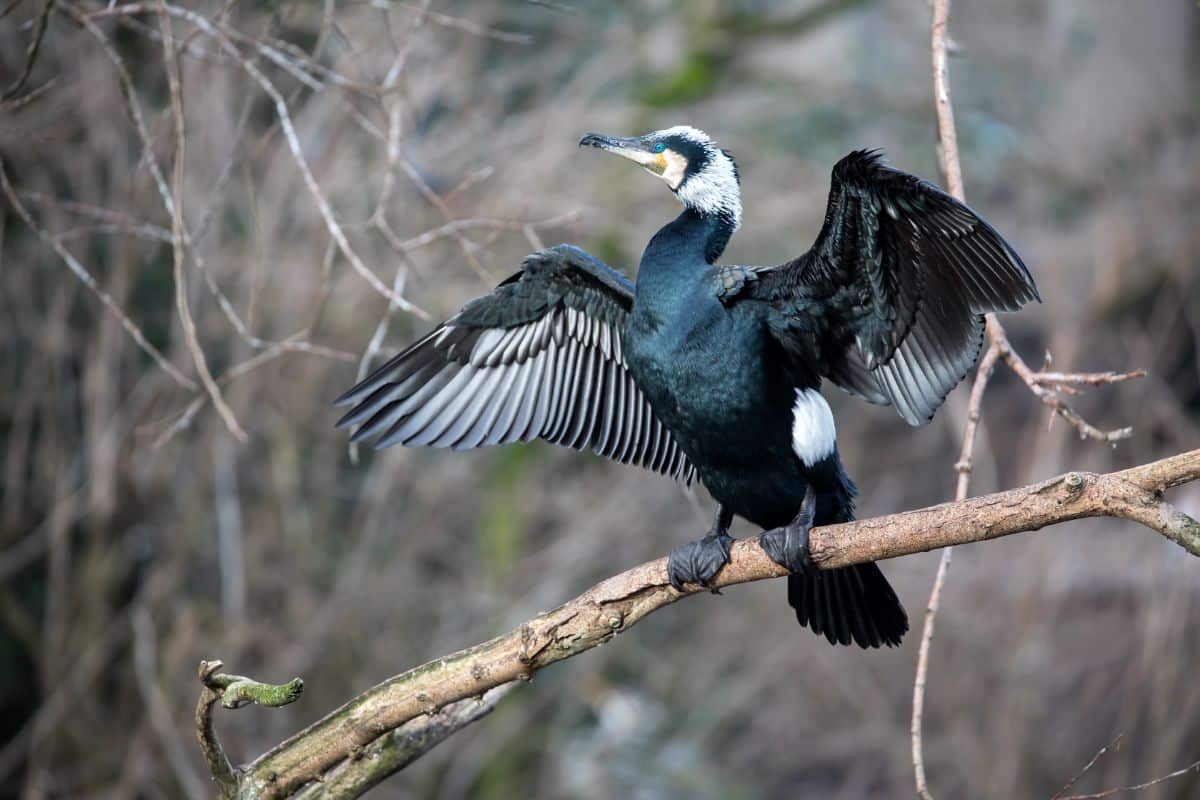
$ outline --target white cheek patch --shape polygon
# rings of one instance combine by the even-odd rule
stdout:
[[[677,195],[685,205],[706,213],[724,213],[732,219],[735,228],[740,226],[741,216],[740,190],[734,164],[725,154],[718,150],[713,153],[709,162],[701,171],[690,176],[677,190]]]
[[[794,452],[806,466],[811,466],[829,456],[834,451],[836,443],[836,431],[832,413],[827,403],[816,389],[797,389],[793,414],[792,443]]]
[[[672,190],[678,189],[684,179],[688,163],[685,157],[670,149],[663,151],[662,158],[666,163],[666,167],[661,176]]]

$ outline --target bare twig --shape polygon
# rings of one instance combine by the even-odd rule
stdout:
[[[395,3],[396,6],[415,11],[435,24],[448,28],[455,29],[476,36],[492,39],[510,44],[529,45],[533,43],[533,37],[527,34],[502,30],[481,25],[471,20],[430,11],[425,8],[405,3]]]
[[[465,218],[455,219],[405,240],[398,240],[397,248],[406,251],[415,250],[433,243],[437,240],[469,230],[481,229],[511,231],[524,233],[529,228],[538,229],[558,227],[578,221],[580,215],[576,210],[541,220],[526,222],[513,219],[491,218]]]
[[[135,323],[123,311],[112,296],[102,288],[90,273],[61,242],[37,225],[28,211],[20,201],[10,182],[2,159],[0,159],[0,186],[17,214],[33,232],[55,251],[71,271],[100,301],[117,319],[136,344],[179,385],[191,390],[198,388],[195,382],[177,369],[145,336]]]
[[[932,0],[931,45],[934,96],[937,122],[939,160],[949,193],[965,203],[965,192],[958,152],[956,130],[948,71],[947,34],[949,0]],[[910,733],[916,793],[923,800],[933,800],[928,788],[923,753],[923,717],[929,658],[941,597],[952,558],[952,547],[946,547],[942,553],[926,607],[914,680]],[[983,396],[999,355],[999,350],[991,342],[977,372],[968,405],[968,416],[963,434],[960,455],[957,463],[956,500],[961,501],[968,495],[973,453]],[[989,327],[998,324],[991,314],[985,324]]]
[[[1094,793],[1066,796],[1061,800],[1095,800],[1123,793],[1140,791],[1192,772],[1200,773],[1200,759],[1188,766],[1149,781],[1140,784],[1116,787]]]
[[[230,37],[202,15],[188,9],[161,3],[158,7],[141,4],[126,4],[110,9],[106,13],[138,14],[145,13],[163,13],[182,18],[195,25],[216,41],[225,53],[237,62],[256,81],[271,100],[292,155],[306,186],[313,198],[329,232],[351,265],[377,292],[395,303],[403,310],[426,320],[432,319],[428,313],[405,298],[395,295],[361,259],[352,247],[312,171],[304,154],[284,98],[272,81],[251,61],[240,52]]]
[[[127,67],[108,39],[88,15],[71,6],[65,6],[64,11],[95,38],[114,67],[126,108],[142,146],[143,155],[167,213],[180,227],[179,234],[183,245],[191,254],[194,263],[204,278],[208,288],[226,317],[242,339],[254,349],[272,348],[278,344],[253,335],[239,316],[207,267],[181,214],[176,213],[177,204],[155,153],[143,111]],[[207,226],[212,214],[206,214],[197,230],[198,236]],[[249,104],[240,119],[238,130],[242,130],[248,117]],[[293,350],[304,350],[302,342],[290,342],[287,346]],[[225,170],[218,179],[218,192],[229,172]],[[188,344],[194,360],[196,351],[190,338]],[[201,405],[194,403],[188,406],[198,411]],[[211,394],[209,382],[202,381],[206,389]],[[314,352],[323,349],[316,345],[310,345]],[[169,237],[174,246],[175,240],[173,232]],[[229,417],[221,413],[227,425]],[[157,8],[149,9],[158,12],[161,8]],[[185,324],[185,336],[188,329]]]
[[[1057,792],[1052,796],[1050,800],[1060,800],[1097,762],[1108,750],[1118,748],[1123,735],[1119,733],[1112,741],[1097,751],[1093,756],[1076,775]]]
[[[1036,373],[1012,347],[1003,328],[993,317],[989,319],[987,334],[990,343],[999,349],[1003,360],[1043,404],[1074,426],[1081,437],[1113,444],[1132,435],[1132,427],[1125,427],[1106,431],[1098,428],[1087,422],[1068,404],[1061,398],[1055,389],[1047,387],[1046,383],[1059,385],[1076,384],[1095,385],[1120,382],[1146,375],[1145,370],[1136,370],[1125,373]],[[1047,374],[1053,376],[1049,380],[1039,377]]]
[[[92,19],[92,15],[87,15],[72,6],[66,6],[65,12],[92,35],[101,47],[109,61],[113,64],[127,112],[141,143],[143,155],[168,216],[175,220],[175,202],[155,153],[142,109],[128,68],[109,40]],[[194,263],[205,279],[210,292],[217,301],[220,308],[240,335],[254,347],[255,342],[228,300],[217,285],[200,254],[184,221],[180,218],[182,242],[191,252]],[[206,227],[212,215],[206,213],[197,230],[199,235]],[[249,104],[238,127],[239,135],[248,116]],[[227,176],[227,172],[223,171],[217,182],[218,192]],[[168,234],[173,244],[174,240],[173,234]]]
[[[67,5],[62,10],[91,34],[96,40],[115,69],[125,105],[143,148],[143,155],[149,168],[156,187],[168,214],[174,216],[174,200],[164,174],[155,154],[142,109],[137,97],[132,78],[124,62],[109,40],[95,23],[81,11],[73,6]]]
[[[939,163],[943,171],[947,188],[952,195],[961,200],[965,197],[965,193],[958,151],[956,130],[948,70],[947,33],[950,0],[932,0],[931,45],[933,80],[939,154]]]
[[[1147,372],[1142,369],[1119,373],[1113,371],[1090,373],[1070,373],[1041,371],[1034,373],[1031,377],[1034,383],[1058,386],[1077,385],[1104,385],[1122,382],[1146,376]]]
[[[406,175],[426,200],[435,207],[448,223],[453,223],[453,215],[446,203],[430,186],[421,174],[419,169],[407,158],[401,158],[398,163]],[[475,253],[475,247],[473,243],[459,232],[458,228],[450,228],[449,231],[459,244],[470,267],[486,284],[490,285],[496,281],[495,277],[480,263]]]
[[[339,88],[373,97],[385,93],[380,87],[354,81],[320,63],[295,45],[278,39],[248,35],[216,19],[204,18],[208,25],[197,27],[218,29],[232,40],[247,45],[278,66],[307,88],[317,93],[325,88],[322,79]],[[158,12],[153,3],[127,3],[93,11],[87,14],[89,20],[112,16],[127,18],[133,15]],[[199,15],[181,7],[169,6],[168,13],[194,21]]]
[[[188,797],[197,800],[208,795],[204,783],[194,770],[190,756],[180,740],[177,728],[171,716],[171,707],[158,678],[155,632],[150,612],[144,605],[139,605],[134,611],[132,620],[134,639],[134,664],[137,676],[138,690],[149,712],[150,722],[161,744],[168,763]]]
[[[115,68],[127,111],[142,144],[143,153],[168,215],[175,219],[175,202],[153,149],[143,113],[129,71],[108,40],[91,19],[96,16],[119,12],[123,14],[144,13],[178,16],[197,24],[199,30],[215,31],[214,25],[194,12],[161,3],[157,6],[146,4],[128,4],[88,15],[68,5],[65,12],[89,31],[98,42]],[[221,310],[241,338],[253,349],[271,348],[278,344],[255,336],[239,316],[229,300],[219,287],[194,242],[207,227],[212,217],[211,213],[206,213],[197,229],[196,237],[192,236],[185,222],[180,218],[182,243],[191,256]],[[239,119],[238,132],[244,128],[250,109],[249,103]],[[217,181],[218,190],[227,179],[231,169],[223,170]],[[301,350],[300,343],[293,342],[288,346],[295,350]],[[226,167],[231,167],[234,159],[232,153]]]
[[[692,586],[682,593],[669,586],[665,558],[642,565],[596,585],[582,595],[517,627],[503,636],[415,668],[381,683],[255,760],[240,773],[239,798],[280,798],[289,796],[404,723],[516,680],[528,680],[535,671],[604,643],[654,611],[705,589]],[[1200,557],[1200,523],[1167,506],[1160,497],[1166,489],[1200,479],[1200,449],[1131,469],[1104,475],[1073,472],[1034,485],[909,512],[813,529],[809,542],[814,562],[821,570],[927,551],[948,545],[982,541],[1084,517],[1107,516],[1139,521]],[[715,578],[713,589],[788,574],[767,556],[753,538],[734,543],[729,564]]]
[[[16,111],[31,103],[47,92],[57,84],[57,78],[51,78],[41,85],[34,88],[17,97],[7,100],[0,101],[0,111],[11,113]]]
[[[201,381],[219,415],[232,435],[240,442],[245,442],[248,438],[225,399],[212,375],[200,344],[187,297],[187,286],[184,271],[184,255],[182,210],[186,147],[185,127],[179,71],[176,57],[170,16],[164,12],[159,17],[174,126],[176,143],[172,187],[172,201],[169,205],[172,221],[175,299],[186,342]],[[166,5],[160,0],[160,6]]]
[[[7,101],[20,100],[16,97],[27,81],[32,71],[47,28],[50,13],[55,4],[55,0],[44,0],[43,4],[35,23],[30,42],[26,51],[26,58],[21,70],[16,79],[0,96],[0,101]],[[44,90],[44,86],[33,91],[39,93]]]
[[[210,25],[202,16],[177,8],[179,13],[210,33],[230,56],[234,57],[268,95],[273,103],[291,152],[306,185],[313,197],[331,235],[353,268],[378,292],[404,310],[426,320],[431,318],[429,314],[406,299],[392,292],[361,260],[350,244],[313,174],[304,154],[284,99],[272,82],[251,62],[240,53],[229,39]]]
[[[217,379],[217,383],[223,386],[287,353],[302,352],[344,361],[353,361],[357,359],[353,354],[313,344],[299,339],[300,334],[296,334],[281,341],[271,344],[265,349],[251,357],[231,367]],[[208,398],[204,393],[193,399],[177,417],[173,423],[155,439],[151,449],[159,449],[175,435],[187,429]]]
[[[949,546],[943,549],[926,608],[914,681],[910,730],[917,794],[926,800],[930,800],[924,766],[922,728],[929,655],[942,591],[951,561],[953,548]],[[989,346],[979,365],[968,402],[967,419],[964,429],[959,459],[955,466],[958,473],[955,500],[960,501],[967,497],[973,464],[973,456],[978,426],[981,418],[982,401],[999,356],[998,348]]]
[[[218,796],[223,800],[228,800],[236,796],[237,788],[237,780],[235,772],[216,735],[212,719],[212,708],[221,698],[222,688],[208,685],[211,679],[224,664],[220,660],[200,661],[198,676],[203,685],[195,713],[195,724],[198,740],[206,763],[218,789]]]

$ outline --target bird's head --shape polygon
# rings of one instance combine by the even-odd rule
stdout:
[[[579,147],[594,147],[622,156],[639,164],[651,173],[663,179],[684,205],[700,213],[725,217],[735,228],[740,225],[741,213],[739,174],[731,154],[723,150],[703,131],[687,126],[677,126],[638,137],[614,137],[590,132],[579,141]]]

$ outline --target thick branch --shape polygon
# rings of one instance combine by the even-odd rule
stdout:
[[[515,680],[528,680],[535,671],[608,641],[650,613],[704,589],[693,587],[681,594],[668,584],[665,558],[642,565],[600,583],[578,597],[490,641],[415,668],[379,684],[265,754],[243,771],[239,797],[284,798],[323,776],[338,763],[357,756],[381,736],[422,715],[434,715],[449,704],[476,697]],[[809,543],[817,567],[826,569],[922,552],[950,545],[982,541],[1085,517],[1108,516],[1133,520],[1149,526],[1200,557],[1200,524],[1161,501],[1163,490],[1200,478],[1200,449],[1121,472],[1102,475],[1074,472],[1030,486],[904,513],[813,529]],[[714,588],[781,576],[787,573],[764,554],[754,539],[735,542],[729,563],[715,579]]]
[[[297,795],[298,800],[339,800],[359,797],[391,775],[401,770],[456,732],[490,714],[497,703],[519,684],[510,683],[489,691],[481,697],[464,700],[446,706],[432,716],[411,720],[396,730],[383,736],[341,764],[319,782],[311,784]]]

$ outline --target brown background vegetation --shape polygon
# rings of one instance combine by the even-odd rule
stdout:
[[[373,332],[386,319],[385,354],[429,326],[386,303],[336,250],[263,91],[211,37],[176,18],[187,130],[183,211],[196,244],[185,266],[188,299],[206,361],[216,376],[248,441],[239,444],[205,398],[159,369],[6,201],[0,208],[0,483],[0,794],[180,797],[209,791],[190,728],[197,662],[205,656],[266,680],[305,676],[306,697],[286,709],[221,716],[222,738],[234,758],[252,756],[356,692],[401,669],[488,637],[706,529],[711,502],[703,492],[541,444],[467,454],[405,450],[351,457],[328,402],[352,381]],[[644,241],[677,210],[674,199],[646,175],[573,146],[587,129],[626,135],[686,121],[708,130],[739,157],[748,220],[726,257],[734,263],[776,263],[806,249],[820,224],[830,165],[852,147],[882,146],[899,167],[936,178],[926,6],[923,2],[435,3],[430,17],[408,3],[338,3],[331,18],[307,2],[195,6],[233,30],[294,44],[354,83],[379,85],[399,60],[394,93],[303,85],[245,41],[238,45],[286,95],[303,152],[363,263],[437,319],[506,276],[537,243],[576,242],[630,273]],[[1033,362],[1048,349],[1061,369],[1148,369],[1145,380],[1091,391],[1076,403],[1099,426],[1135,426],[1117,449],[1082,441],[1001,370],[986,400],[973,492],[1033,481],[1069,468],[1108,470],[1195,447],[1200,438],[1198,25],[1194,3],[956,1],[950,30],[962,52],[952,65],[968,201],[1010,238],[1033,268],[1046,303],[1005,320],[1012,341]],[[682,603],[590,656],[555,667],[507,698],[493,716],[447,742],[376,794],[400,797],[854,797],[911,795],[908,718],[917,635],[888,653],[833,648],[797,627],[776,582]],[[1142,781],[1194,761],[1200,749],[1200,579],[1178,548],[1129,524],[1106,520],[960,549],[942,601],[925,716],[925,760],[938,797],[1048,797],[1119,733],[1123,742],[1091,770],[1079,790]],[[30,104],[0,112],[0,157],[23,206],[74,255],[178,370],[196,376],[175,305],[170,224],[111,62],[92,33],[55,11],[26,89],[56,82]],[[841,447],[867,516],[941,501],[952,494],[963,390],[928,429],[910,430],[894,414],[833,394]],[[97,17],[95,27],[129,68],[157,160],[169,176],[176,145],[156,16]],[[21,2],[0,22],[0,86],[16,80],[41,3]],[[917,624],[937,558],[922,555],[884,566]],[[1194,774],[1146,791],[1144,797],[1193,797],[1200,789]],[[1172,499],[1183,511],[1200,514],[1200,490],[1186,486]],[[206,283],[200,261],[232,309],[225,314]],[[400,127],[393,159],[386,143],[390,112]]]

